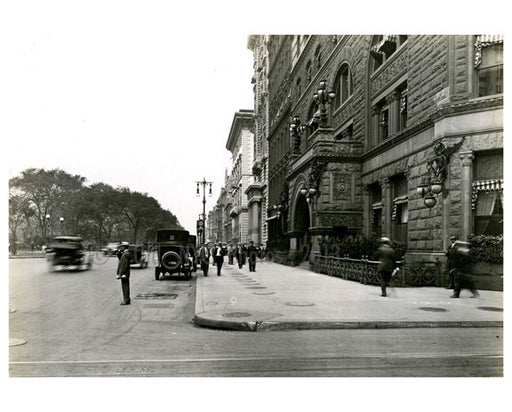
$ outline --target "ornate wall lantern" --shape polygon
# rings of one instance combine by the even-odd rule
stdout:
[[[336,95],[334,91],[327,92],[326,88],[327,84],[327,80],[321,80],[320,83],[319,88],[317,92],[313,94],[313,98],[319,106],[320,112],[320,126],[324,127],[328,127],[327,104],[333,101]]]
[[[429,208],[433,207],[437,204],[436,196],[444,191],[444,187],[443,183],[446,178],[448,161],[451,154],[457,150],[462,145],[463,140],[458,143],[458,144],[447,149],[442,142],[436,142],[434,145],[434,155],[427,163],[427,176],[423,176],[421,183],[417,187],[417,193],[424,198],[424,204]]]
[[[301,137],[307,126],[301,124],[301,119],[297,116],[293,116],[292,122],[290,124],[290,129],[289,127],[291,139],[293,143],[293,152],[296,153],[300,153]]]

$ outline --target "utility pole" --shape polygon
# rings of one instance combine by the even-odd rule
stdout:
[[[197,188],[196,195],[196,196],[200,197],[200,185],[202,185],[203,191],[203,197],[202,201],[203,205],[202,219],[201,236],[201,240],[202,238],[201,244],[205,244],[205,223],[206,217],[205,213],[206,199],[206,186],[209,185],[209,196],[212,196],[212,182],[210,182],[206,181],[204,177],[202,181],[196,181]]]

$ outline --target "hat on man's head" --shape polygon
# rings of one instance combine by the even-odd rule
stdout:
[[[387,237],[381,237],[380,239],[380,243],[385,244],[391,244],[391,239]]]

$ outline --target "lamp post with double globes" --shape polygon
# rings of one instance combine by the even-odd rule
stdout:
[[[203,207],[202,218],[201,233],[199,234],[201,238],[201,244],[205,244],[205,225],[206,215],[205,211],[206,199],[206,186],[209,185],[209,195],[211,198],[212,194],[212,182],[210,182],[206,181],[204,177],[202,181],[196,181],[197,188],[196,192],[196,196],[199,197],[200,195],[200,186],[202,186],[203,190],[203,200],[202,198]]]
[[[327,104],[333,101],[336,95],[334,91],[327,92],[327,80],[321,80],[320,82],[318,91],[313,94],[313,98],[319,106],[320,112],[320,127],[328,127]]]

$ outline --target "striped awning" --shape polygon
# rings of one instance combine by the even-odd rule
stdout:
[[[477,68],[480,64],[482,60],[482,48],[493,46],[498,44],[502,44],[504,41],[504,35],[478,35],[474,46],[475,48],[475,56],[474,67]]]

